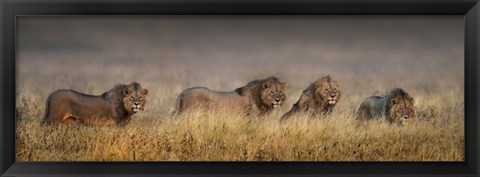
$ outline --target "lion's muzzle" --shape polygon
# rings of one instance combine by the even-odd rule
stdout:
[[[336,104],[337,100],[337,97],[338,99],[336,92],[334,91],[330,91],[332,92],[329,92],[327,97],[328,101],[328,104],[332,105]]]
[[[143,107],[138,103],[136,101],[132,107],[132,111],[135,113],[140,112],[138,111],[143,111]]]
[[[409,125],[410,121],[409,117],[407,116],[403,116],[405,117],[400,118],[400,124],[403,126]]]
[[[337,100],[337,98],[335,97],[328,97],[328,104],[332,105],[336,104]]]
[[[282,101],[280,97],[275,97],[273,102],[272,103],[272,107],[275,108],[280,108],[282,104]]]
[[[282,102],[274,102],[273,104],[272,102],[272,107],[275,108],[280,108],[282,104],[280,103]]]

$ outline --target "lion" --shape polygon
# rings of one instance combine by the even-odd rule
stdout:
[[[385,115],[386,120],[391,123],[396,123],[404,126],[409,124],[411,120],[415,115],[414,98],[410,96],[407,92],[400,88],[395,88],[389,92],[387,96],[375,96],[367,97],[361,104],[357,112],[357,120],[363,121],[368,120],[375,118],[380,118]]]
[[[242,115],[249,117],[254,117],[264,115],[274,109],[282,106],[286,98],[286,83],[273,76],[260,80],[253,80],[246,85],[229,92],[214,91],[204,87],[195,87],[186,89],[179,94],[176,100],[175,109],[172,113],[172,117],[177,116],[188,110],[195,110],[199,109],[204,110],[214,110],[217,112],[225,111],[231,113],[238,113],[236,111]]]
[[[110,90],[98,96],[81,93],[74,90],[63,89],[55,91],[50,94],[46,102],[46,106],[43,121],[44,124],[58,124],[63,123],[73,125],[81,124],[88,125],[124,125],[128,123],[132,115],[141,111],[143,111],[146,103],[146,95],[148,94],[148,90],[141,87],[137,82],[132,82],[130,85],[118,84]]]
[[[289,118],[293,115],[300,113],[304,113],[310,116],[324,115],[329,114],[333,111],[333,109],[340,99],[341,94],[339,88],[339,84],[335,81],[334,81],[330,75],[327,75],[310,84],[310,86],[305,89],[297,102],[292,106],[291,110],[284,114],[281,118],[281,120],[285,120]]]

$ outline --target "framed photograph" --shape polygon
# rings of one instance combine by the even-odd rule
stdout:
[[[276,1],[174,1],[20,1],[1,1],[1,73],[0,166],[1,176],[289,176],[361,176],[370,175],[393,176],[479,176],[478,126],[478,109],[479,5],[477,0],[465,1],[442,0],[436,1]]]

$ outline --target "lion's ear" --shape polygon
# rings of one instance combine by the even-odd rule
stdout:
[[[263,83],[263,88],[266,89],[270,87],[270,84],[268,82],[264,82],[266,83]]]
[[[408,96],[407,99],[408,100],[412,103],[415,103],[415,99],[412,97]]]
[[[393,98],[392,100],[391,98],[391,105],[395,105],[399,103],[398,102],[397,98]]]
[[[334,82],[338,90],[339,86],[339,85],[337,81],[333,81],[333,84]]]
[[[125,89],[124,91],[123,89],[123,94],[124,96],[128,96],[131,92],[131,90],[129,89]]]
[[[321,88],[322,87],[322,83],[320,81],[316,81],[315,84],[316,88]]]
[[[143,95],[147,95],[148,93],[148,89],[142,89],[142,91]]]

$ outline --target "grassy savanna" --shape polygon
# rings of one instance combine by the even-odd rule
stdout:
[[[19,161],[272,161],[464,161],[464,96],[463,19],[459,17],[350,17],[346,16],[308,17],[182,17],[19,17],[18,36],[16,91],[17,123],[16,156]],[[145,111],[137,113],[125,127],[45,126],[40,124],[45,110],[45,101],[52,91],[66,88],[89,94],[99,95],[120,83],[126,84],[136,81],[149,90]],[[260,79],[274,75],[287,83],[287,100],[284,106],[265,116],[251,119],[223,112],[195,110],[174,119],[170,118],[177,94],[188,87],[202,86],[221,91],[231,91],[255,79]],[[380,120],[357,124],[355,113],[365,97],[384,94],[396,87],[404,88],[415,99],[416,117],[410,126],[400,127]],[[325,117],[296,116],[283,123],[278,120],[298,99],[301,93],[310,83],[328,74],[338,81],[342,95],[332,114]]]

